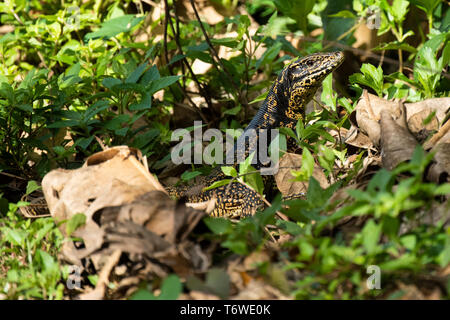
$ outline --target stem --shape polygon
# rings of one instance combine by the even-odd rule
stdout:
[[[429,29],[429,33],[431,34],[433,23],[433,14],[432,12],[428,15]]]
[[[198,21],[203,34],[212,54],[213,58],[215,58],[222,69],[226,75],[229,79],[232,85],[239,97],[241,96],[240,90],[239,89],[235,83],[231,75],[225,67],[219,57],[215,49],[212,44],[206,31],[201,20],[193,0],[190,0],[191,5],[196,17]],[[246,100],[244,104],[247,104]]]

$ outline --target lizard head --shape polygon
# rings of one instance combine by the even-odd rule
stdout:
[[[278,83],[283,89],[284,96],[283,98],[287,100],[286,107],[284,114],[288,119],[297,120],[301,118],[306,105],[312,98],[324,79],[328,75],[341,65],[344,59],[343,52],[331,52],[329,53],[318,53],[297,59],[284,68],[278,79]]]

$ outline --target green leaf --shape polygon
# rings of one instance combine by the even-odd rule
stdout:
[[[434,190],[433,194],[436,195],[447,195],[447,197],[450,193],[450,183],[445,183],[440,185]]]
[[[434,10],[437,6],[442,0],[408,0],[419,8],[425,11],[428,15],[432,14]]]
[[[142,63],[126,78],[125,83],[137,83],[137,82],[144,72],[147,66],[147,63]]]
[[[294,19],[302,31],[307,35],[307,21],[306,17],[312,10],[315,4],[315,0],[274,0],[275,5],[277,9],[283,13],[284,15]]]
[[[249,104],[253,104],[257,102],[264,101],[266,98],[269,91],[265,91],[249,103]]]
[[[41,189],[41,186],[38,185],[36,181],[32,180],[29,180],[27,186],[26,191],[26,195],[28,195],[37,190]]]
[[[80,123],[79,122],[78,120],[64,120],[60,121],[57,121],[47,126],[49,128],[58,128],[69,127],[76,126]]]
[[[82,213],[78,213],[69,218],[71,219],[67,221],[66,226],[66,232],[69,237],[76,229],[77,229],[82,226],[86,223],[86,216]]]
[[[401,43],[398,41],[393,41],[393,42],[381,44],[371,50],[377,51],[392,50],[396,50],[400,49],[411,53],[417,53],[417,49],[406,43]]]
[[[86,150],[89,145],[91,144],[94,139],[94,136],[89,136],[91,137],[87,137],[81,138],[76,140],[74,146],[78,146],[82,148],[84,150]]]
[[[322,85],[323,89],[321,95],[321,99],[325,104],[326,105],[331,107],[333,111],[336,111],[336,105],[337,95],[334,91],[333,93],[332,82],[332,74],[330,74],[323,80]]]
[[[220,187],[228,184],[233,180],[229,179],[224,179],[215,182],[209,186],[203,189],[203,191],[205,191]]]
[[[410,254],[403,254],[400,258],[388,261],[383,263],[379,265],[381,270],[390,271],[400,270],[404,269],[408,269],[412,270],[416,269],[421,266],[420,265],[417,260],[416,257]]]
[[[89,106],[83,115],[83,119],[86,123],[87,120],[89,120],[100,112],[107,109],[109,106],[109,101],[105,100],[100,100],[96,102],[93,105]]]
[[[394,17],[394,20],[399,23],[403,21],[408,11],[409,2],[406,0],[394,0],[392,4],[392,8],[391,12]]]
[[[253,158],[254,158],[256,151],[255,151],[247,157],[244,161],[239,164],[239,174],[242,175],[243,175],[249,172]]]
[[[381,233],[382,227],[381,229],[381,224],[376,224],[374,220],[370,219],[365,225],[362,231],[363,243],[363,245],[366,250],[368,254],[373,254],[377,252],[378,250],[378,243],[380,239]]]
[[[235,168],[231,166],[222,166],[221,169],[222,171],[226,176],[237,177],[237,172]]]
[[[247,243],[246,240],[242,239],[238,239],[234,240],[227,240],[222,243],[222,247],[230,249],[232,251],[237,254],[244,255],[248,253]]]
[[[145,92],[144,94],[143,92],[142,98],[140,101],[129,105],[128,109],[131,111],[139,111],[149,109],[152,107],[151,101],[152,102],[151,96],[149,93]]]
[[[176,275],[170,275],[166,278],[165,278],[162,284],[161,288],[161,292],[159,296],[158,295],[157,300],[177,300],[182,291],[182,284],[178,276]]]
[[[139,83],[145,86],[147,86],[151,83],[149,82],[160,79],[160,74],[155,64],[150,69],[145,72],[144,73],[139,81]]]
[[[347,18],[356,19],[357,17],[354,13],[348,10],[343,10],[341,11],[337,12],[339,13],[329,15],[329,17],[334,17]]]
[[[199,171],[195,171],[189,172],[191,171],[186,171],[181,175],[181,179],[185,181],[188,181],[202,174],[203,173]]]
[[[42,267],[42,271],[46,272],[55,273],[59,275],[60,271],[59,270],[59,266],[56,260],[48,253],[42,250],[38,249],[37,249],[34,257],[36,261],[38,261]]]
[[[237,105],[236,107],[229,109],[226,110],[222,113],[226,114],[231,115],[236,115],[240,112],[242,108],[241,105]]]
[[[124,15],[119,17],[113,18],[102,23],[100,29],[94,32],[89,33],[85,35],[85,41],[92,39],[96,39],[101,38],[108,39],[117,35],[124,32],[128,32],[134,28],[137,24],[146,17],[136,17],[133,15]]]
[[[231,231],[232,229],[232,224],[230,220],[223,218],[222,218],[205,217],[203,220],[210,230],[215,234],[220,235],[225,234]]]
[[[109,77],[102,79],[102,85],[111,90],[115,86],[122,83],[122,81],[120,79]]]
[[[132,294],[132,295],[130,298],[130,300],[154,300],[158,299],[152,293],[145,289],[139,289],[139,290]]]
[[[260,173],[259,172],[255,172],[251,174],[246,174],[243,178],[244,181],[255,190],[260,194],[262,195],[264,191],[264,185],[263,180]],[[250,171],[256,171],[255,167],[250,166]]]
[[[450,263],[450,234],[447,233],[446,238],[445,244],[443,249],[438,257],[438,261],[441,267],[443,268],[449,265]]]
[[[400,241],[404,247],[410,250],[414,250],[416,246],[417,240],[417,239],[416,235],[412,234],[405,234],[407,235],[403,235],[400,239]]]
[[[383,71],[380,67],[376,68],[376,67],[370,64],[363,64],[361,68],[362,74],[354,74],[349,77],[350,83],[358,83],[367,86],[371,88],[376,92],[378,96],[382,97],[383,85]]]
[[[305,181],[309,180],[313,173],[315,164],[314,157],[312,156],[310,151],[306,148],[304,150],[303,148],[302,161],[302,165],[300,170],[299,171],[291,170],[291,174],[295,177],[295,181]]]
[[[296,236],[300,235],[304,233],[303,229],[296,223],[289,221],[280,220],[276,220],[276,226],[282,229],[288,233],[294,236]]]
[[[2,230],[2,234],[5,234],[4,240],[11,243],[12,244],[17,246],[24,247],[25,241],[27,237],[27,232],[24,230],[16,230],[8,228],[6,228]]]
[[[218,268],[212,268],[207,272],[205,284],[216,294],[223,299],[227,299],[230,293],[230,279],[226,271]]]
[[[152,81],[148,87],[147,88],[149,94],[152,95],[162,89],[165,88],[178,81],[182,76],[166,76],[168,77],[163,77]]]

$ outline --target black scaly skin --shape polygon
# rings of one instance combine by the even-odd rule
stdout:
[[[317,53],[296,60],[285,67],[273,84],[265,100],[257,113],[238,140],[237,146],[245,138],[245,134],[250,129],[256,129],[256,138],[246,140],[245,155],[247,157],[250,146],[255,146],[258,141],[258,129],[275,129],[281,127],[295,128],[296,124],[303,116],[305,106],[312,98],[326,76],[335,70],[342,62],[344,57],[342,52],[333,52],[331,53]],[[211,215],[223,217],[241,217],[253,214],[264,204],[257,193],[238,182],[234,182],[230,185],[220,187],[205,191],[201,191],[206,187],[217,181],[227,178],[217,166],[210,175],[201,178],[197,186],[193,187],[171,187],[167,188],[170,194],[179,198],[184,197],[189,202],[200,202],[209,200],[215,196],[217,205]],[[260,168],[262,164],[258,163],[253,167]]]

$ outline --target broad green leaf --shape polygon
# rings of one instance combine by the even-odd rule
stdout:
[[[130,74],[125,80],[125,83],[137,83],[137,82],[144,72],[147,66],[147,63],[142,63],[132,72]]]
[[[220,187],[228,184],[233,180],[229,179],[222,179],[224,180],[217,181],[212,184],[209,186],[203,189],[203,191],[205,191]]]
[[[102,85],[111,90],[115,86],[122,83],[122,81],[120,79],[108,77],[102,80]]]
[[[244,161],[239,164],[239,173],[240,175],[244,175],[244,174],[248,173],[251,166],[251,164],[256,153],[256,151],[255,151],[247,157]]]
[[[221,169],[222,171],[226,176],[237,177],[237,172],[235,168],[231,166],[222,166]]]
[[[27,185],[26,192],[27,196],[28,195],[37,190],[41,189],[41,186],[38,185],[36,181],[32,180],[30,180]]]
[[[166,76],[168,77],[163,77],[152,81],[148,87],[147,88],[149,94],[152,95],[160,90],[165,88],[178,81],[182,76]]]
[[[146,17],[136,17],[133,15],[124,15],[119,17],[113,18],[102,23],[100,29],[94,32],[89,33],[85,35],[85,41],[92,39],[96,39],[101,38],[108,39],[117,35],[124,32],[128,32],[132,29],[141,21]]]
[[[408,0],[419,8],[423,10],[428,14],[432,14],[434,10],[437,6],[442,0]]]
[[[177,300],[182,291],[182,284],[178,276],[176,275],[170,275],[166,278],[165,278],[162,284],[161,288],[161,292],[159,296],[158,295],[157,300]]]
[[[205,284],[214,291],[213,292],[223,299],[227,299],[230,293],[230,279],[226,271],[218,268],[213,268],[208,271],[206,278]]]
[[[187,181],[188,181],[202,174],[200,171],[185,171],[181,176],[182,180]]]
[[[227,233],[232,230],[232,225],[230,220],[223,218],[219,218],[207,217],[203,220],[210,230],[215,234],[221,235]]]
[[[363,245],[366,250],[368,254],[373,254],[377,252],[378,250],[378,243],[380,239],[381,233],[381,224],[376,224],[374,220],[370,219],[365,225],[362,231],[363,243]]]
[[[258,172],[253,172],[255,173],[245,175],[243,178],[245,182],[260,194],[262,195],[264,191],[264,184],[260,173]],[[256,171],[255,167],[250,166],[250,171]]]
[[[69,237],[76,229],[77,229],[82,226],[86,223],[86,216],[82,213],[78,213],[74,215],[67,221],[66,226],[66,232]]]
[[[132,295],[130,298],[130,300],[154,300],[158,299],[152,293],[145,289],[139,289],[139,290],[132,294]]]
[[[326,104],[324,105],[330,106],[333,111],[337,110],[336,109],[336,105],[337,95],[334,91],[333,93],[332,82],[332,74],[330,74],[323,80],[322,85],[323,89],[321,95],[321,100]]]

